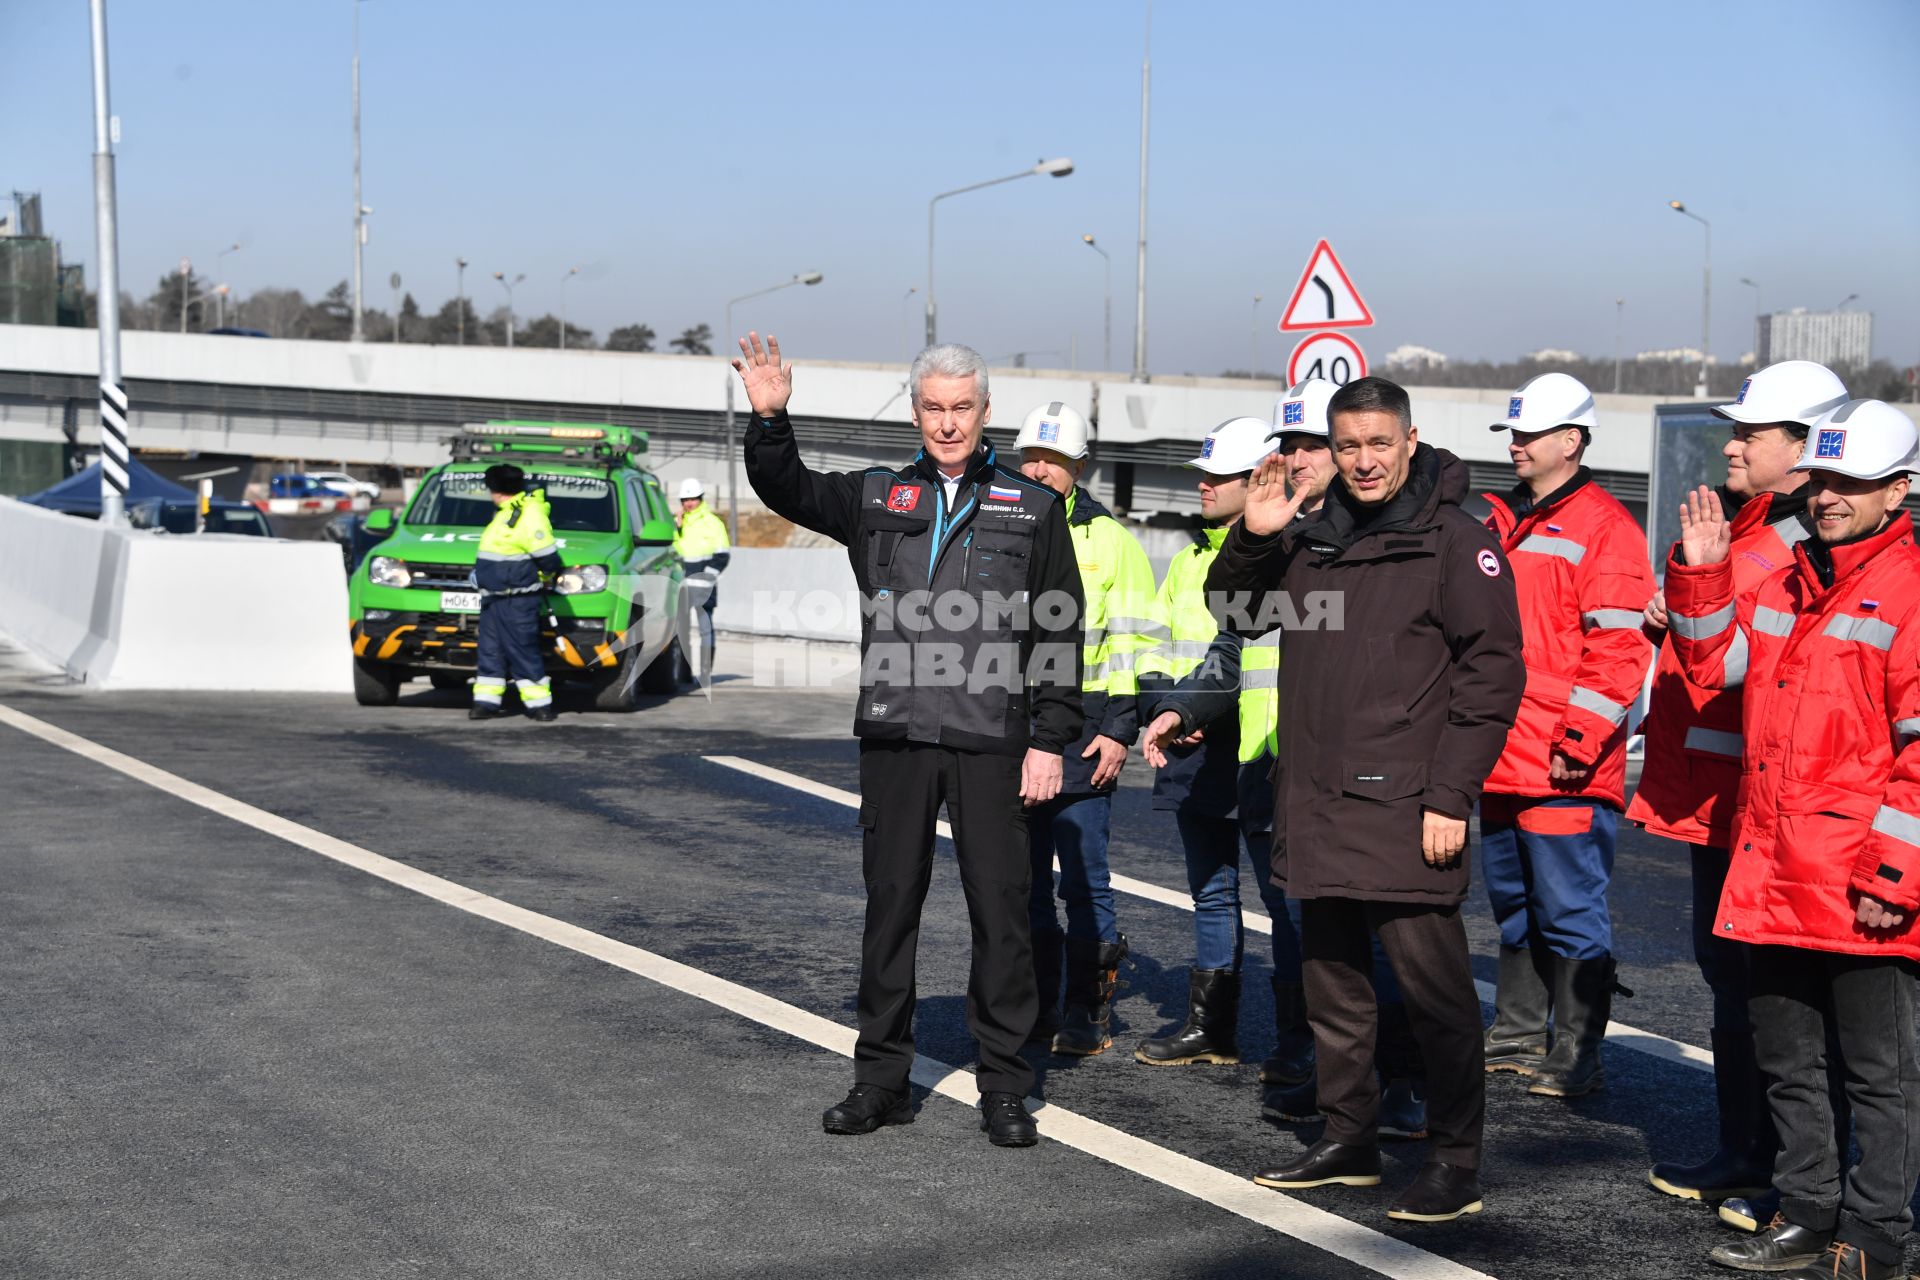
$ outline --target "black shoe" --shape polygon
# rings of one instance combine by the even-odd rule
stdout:
[[[1281,1190],[1298,1190],[1330,1185],[1361,1187],[1378,1186],[1381,1179],[1378,1147],[1361,1147],[1322,1139],[1292,1163],[1260,1170],[1253,1175],[1253,1181],[1260,1185]]]
[[[1037,1143],[1038,1136],[1037,1125],[1028,1111],[1021,1096],[1011,1092],[982,1092],[979,1107],[982,1113],[981,1129],[987,1132],[991,1143],[1003,1147],[1030,1147]]]
[[[1204,1063],[1231,1065],[1240,1061],[1237,1043],[1237,1024],[1241,975],[1230,970],[1197,970],[1190,971],[1188,1016],[1184,1024],[1173,1034],[1143,1041],[1134,1053],[1137,1061],[1151,1065],[1182,1065]]]
[[[1315,1053],[1312,1033],[1305,1016],[1304,989],[1300,982],[1286,982],[1276,977],[1271,979],[1275,1005],[1276,1046],[1273,1054],[1263,1061],[1259,1075],[1260,1084],[1285,1088],[1303,1084],[1313,1076]]]
[[[1415,1179],[1388,1210],[1388,1217],[1396,1220],[1427,1223],[1445,1222],[1483,1211],[1482,1193],[1475,1170],[1461,1168],[1438,1161],[1429,1161],[1424,1165]]]
[[[1717,1216],[1722,1223],[1741,1231],[1757,1233],[1780,1212],[1780,1201],[1777,1191],[1769,1188],[1755,1197],[1731,1197],[1722,1202],[1717,1211]]]
[[[1499,953],[1494,1023],[1484,1033],[1485,1069],[1488,1073],[1507,1072],[1531,1076],[1546,1056],[1549,997],[1544,972],[1546,960],[1525,947],[1501,946]]]
[[[1751,1032],[1733,1032],[1716,1028],[1711,1032],[1718,1122],[1718,1145],[1712,1156],[1693,1165],[1662,1161],[1651,1168],[1647,1180],[1655,1189],[1680,1198],[1709,1201],[1746,1200],[1763,1195],[1770,1188],[1774,1152],[1778,1148],[1765,1096],[1765,1080],[1755,1063]],[[1744,1229],[1758,1230],[1756,1222]]]
[[[469,720],[487,720],[500,717],[503,713],[502,708],[497,704],[482,704],[476,703],[470,707],[468,714]]]
[[[1065,936],[1058,932],[1034,934],[1032,940],[1032,966],[1038,998],[1038,1014],[1034,1025],[1026,1038],[1027,1043],[1046,1043],[1061,1026],[1061,990]]]
[[[1785,1280],[1896,1280],[1907,1280],[1908,1274],[1903,1263],[1885,1263],[1872,1258],[1857,1246],[1837,1241],[1812,1264],[1783,1273]]]
[[[823,1129],[830,1134],[849,1135],[868,1134],[885,1125],[903,1125],[913,1123],[915,1118],[908,1096],[874,1085],[861,1083],[854,1085],[845,1100],[823,1113]]]
[[[1618,988],[1615,981],[1616,965],[1611,955],[1577,961],[1556,955],[1552,957],[1554,994],[1554,1039],[1551,1051],[1535,1072],[1526,1092],[1536,1096],[1567,1098],[1582,1096],[1605,1087],[1605,1077],[1601,1049],[1609,1021],[1613,995]]]
[[[1272,1086],[1263,1090],[1261,1114],[1264,1119],[1281,1123],[1305,1123],[1319,1120],[1321,1116],[1317,1103],[1317,1079],[1312,1075],[1300,1084],[1286,1087]]]
[[[1715,1246],[1709,1256],[1715,1264],[1739,1270],[1780,1272],[1808,1266],[1822,1259],[1834,1242],[1834,1231],[1816,1231],[1790,1224],[1782,1215],[1776,1214],[1765,1231],[1750,1238]]]
[[[1648,1185],[1666,1194],[1684,1199],[1706,1201],[1723,1201],[1736,1198],[1744,1200],[1764,1194],[1771,1183],[1771,1170],[1757,1165],[1746,1157],[1728,1153],[1723,1148],[1704,1161],[1693,1165],[1682,1165],[1677,1162],[1661,1162],[1653,1166],[1647,1175]]]
[[[543,705],[527,709],[527,717],[533,721],[546,723],[555,721],[557,717],[557,711],[553,704],[550,702]]]

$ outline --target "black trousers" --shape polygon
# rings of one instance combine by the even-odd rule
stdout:
[[[862,741],[860,753],[864,874],[867,898],[858,1004],[859,1033],[855,1051],[856,1081],[906,1091],[914,1053],[912,1023],[916,1001],[915,968],[920,917],[930,882],[937,813],[943,800],[952,825],[972,932],[972,965],[967,997],[968,1024],[979,1043],[978,1089],[1026,1094],[1035,1082],[1031,1066],[1018,1055],[1038,1013],[1028,909],[1031,876],[1027,822],[1019,796],[1021,757],[968,752],[919,743]]]
[[[1769,1102],[1782,1144],[1773,1176],[1784,1216],[1795,1225],[1818,1230],[1837,1229],[1839,1238],[1885,1263],[1898,1264],[1913,1221],[1910,1203],[1920,1171],[1920,1071],[1915,1048],[1915,969],[1905,960],[1855,956],[1784,947],[1753,948],[1750,1011],[1759,1066],[1770,1077]],[[1861,1161],[1842,1177],[1846,1154],[1836,1143],[1828,1083],[1829,1034],[1838,1041],[1846,1096],[1851,1104]]]
[[[1315,1038],[1319,1105],[1327,1119],[1324,1137],[1347,1145],[1375,1146],[1380,1094],[1375,1072],[1377,1022],[1370,935],[1377,934],[1404,996],[1405,1007],[1426,1073],[1429,1129],[1434,1140],[1433,1158],[1464,1169],[1480,1168],[1484,1117],[1484,1051],[1480,1006],[1470,967],[1466,935],[1459,908],[1338,898],[1312,898],[1301,902],[1303,967],[1307,1015]]]

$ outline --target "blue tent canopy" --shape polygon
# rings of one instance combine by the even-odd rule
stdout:
[[[81,472],[44,490],[19,499],[24,502],[67,513],[98,517],[101,510],[101,464],[97,462]],[[194,491],[163,478],[136,459],[129,459],[129,489],[125,500],[129,504],[149,498],[194,499]]]

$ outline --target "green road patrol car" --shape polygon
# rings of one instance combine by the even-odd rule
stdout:
[[[644,467],[647,433],[615,426],[557,423],[495,422],[465,428],[452,442],[454,460],[428,473],[401,514],[379,510],[367,516],[368,531],[387,534],[350,576],[350,627],[356,695],[362,705],[392,705],[404,680],[425,675],[437,689],[464,688],[475,670],[481,597],[472,578],[481,533],[495,512],[483,478],[489,465],[509,461],[525,470],[529,490],[544,490],[565,569],[543,601],[542,641],[550,677],[588,683],[598,710],[631,710],[639,693],[672,693],[689,673],[674,627],[684,570],[671,548],[675,530],[672,511],[656,476]]]

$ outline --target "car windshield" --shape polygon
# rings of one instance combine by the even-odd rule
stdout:
[[[208,513],[205,532],[212,533],[241,534],[256,536],[271,536],[264,519],[258,511],[244,508],[215,508]],[[158,526],[170,534],[192,534],[195,530],[195,508],[191,503],[168,503],[158,507]]]
[[[558,531],[613,532],[619,529],[619,516],[613,487],[607,480],[596,477],[529,472],[526,479],[529,489],[543,489],[550,505],[552,526]],[[429,478],[422,486],[407,514],[407,525],[482,528],[491,521],[495,509],[485,485],[483,471],[443,471]]]

